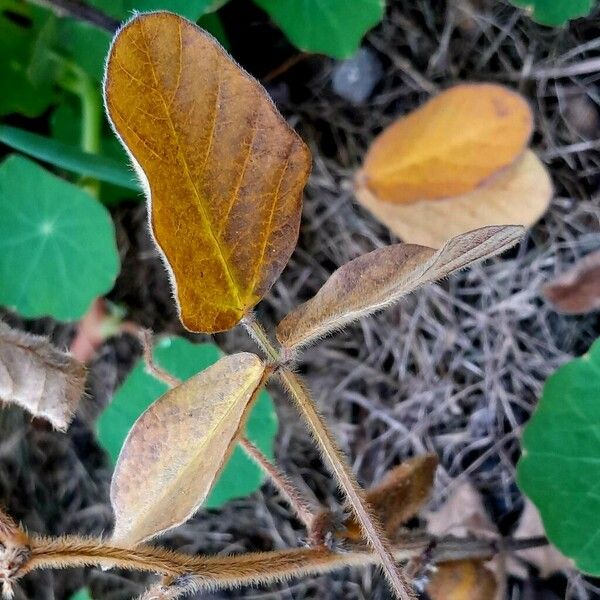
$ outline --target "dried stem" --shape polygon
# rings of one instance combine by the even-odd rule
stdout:
[[[342,452],[318,410],[308,391],[296,374],[283,367],[278,372],[283,385],[290,394],[307,423],[313,436],[326,460],[329,464],[341,489],[344,493],[368,542],[378,556],[382,567],[393,589],[401,600],[411,600],[416,597],[409,582],[395,562],[390,543],[384,533],[377,519],[370,508],[364,491],[358,483]],[[278,361],[279,353],[258,321],[253,316],[244,320],[245,327],[271,360]]]
[[[246,438],[241,438],[239,442],[244,451],[255,461],[270,478],[281,494],[293,508],[298,517],[303,523],[308,531],[311,531],[314,518],[314,511],[303,495],[290,480],[285,473],[279,470],[277,466],[268,460],[264,454],[251,442]]]
[[[150,572],[167,576],[171,590],[167,596],[157,586],[143,597],[148,599],[159,590],[158,598],[174,598],[201,589],[225,589],[245,584],[281,582],[296,577],[330,572],[341,567],[371,565],[379,562],[379,556],[364,547],[353,547],[350,551],[339,553],[323,548],[305,548],[270,552],[223,556],[188,555],[147,545],[130,548],[106,545],[99,540],[68,536],[60,538],[30,537],[21,530],[27,550],[27,558],[17,571],[3,576],[9,584],[36,569],[51,568],[59,569],[86,566],[100,566]],[[401,562],[421,554],[425,549],[430,549],[433,562],[471,558],[490,558],[499,551],[520,550],[547,544],[546,538],[498,541],[450,538],[438,541],[427,535],[415,535],[401,540],[393,549],[394,559]],[[0,567],[3,558],[0,551]]]
[[[241,437],[238,441],[244,450],[262,469],[282,495],[289,503],[299,518],[310,532],[314,516],[313,511],[309,502],[284,473],[279,470],[252,442],[245,437]],[[155,361],[152,353],[153,343],[153,333],[147,329],[137,327],[127,329],[138,337],[143,348],[144,358],[147,370],[156,378],[172,388],[178,386],[182,381],[165,370]]]

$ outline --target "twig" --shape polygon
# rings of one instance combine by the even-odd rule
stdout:
[[[395,562],[390,544],[368,504],[364,491],[358,483],[342,452],[316,407],[306,388],[297,376],[286,368],[281,368],[278,373],[284,386],[291,396],[309,426],[310,430],[324,457],[334,472],[338,484],[348,500],[366,539],[380,559],[384,572],[393,588],[401,600],[411,600],[416,597],[410,584]],[[278,361],[279,353],[271,343],[266,333],[253,315],[244,319],[243,324],[271,360]]]
[[[57,16],[70,16],[99,27],[111,33],[115,33],[121,24],[116,20],[96,8],[81,3],[75,0],[31,0],[36,4],[46,7],[53,11]]]
[[[314,511],[302,494],[284,473],[278,469],[278,467],[267,459],[267,458],[251,441],[244,437],[239,440],[240,445],[244,450],[262,469],[272,481],[280,493],[285,499],[291,505],[299,519],[303,522],[308,532],[312,531],[312,527],[314,520]]]

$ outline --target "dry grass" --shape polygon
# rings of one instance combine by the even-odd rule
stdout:
[[[352,173],[370,140],[388,121],[414,107],[435,90],[463,80],[497,81],[515,86],[531,100],[536,113],[535,148],[551,169],[557,193],[547,217],[532,230],[519,250],[412,295],[395,308],[335,335],[304,355],[301,368],[364,485],[379,480],[386,469],[413,454],[434,450],[442,458],[434,502],[440,502],[458,481],[469,477],[484,493],[491,512],[503,531],[509,533],[523,502],[513,480],[520,429],[531,413],[546,377],[568,358],[584,351],[600,332],[598,314],[580,318],[559,316],[539,297],[542,284],[582,255],[600,247],[600,201],[596,194],[600,171],[600,126],[580,115],[598,110],[597,84],[600,59],[599,18],[591,18],[563,30],[542,29],[499,0],[399,0],[391,3],[387,21],[367,38],[386,66],[386,77],[367,106],[350,107],[330,91],[331,61],[315,58],[288,74],[303,101],[283,108],[311,142],[316,164],[307,193],[301,243],[282,279],[260,308],[265,321],[273,323],[299,302],[313,294],[336,267],[359,254],[393,241],[385,229],[354,204],[350,187]],[[107,344],[93,366],[90,394],[81,417],[66,437],[29,425],[17,410],[1,413],[0,490],[13,513],[39,532],[101,532],[111,525],[107,494],[110,473],[94,443],[90,425],[138,353],[133,342],[125,338]],[[269,485],[253,496],[229,504],[218,512],[204,512],[166,539],[169,544],[188,551],[229,552],[297,545],[302,529]],[[130,304],[132,317],[160,330],[176,328],[166,282],[154,252],[150,248],[139,210],[127,209],[118,213],[125,268],[114,298]],[[283,467],[321,501],[333,502],[336,491],[291,407],[279,400],[281,427],[277,452]],[[243,597],[280,600],[388,598],[377,572],[365,571],[322,577],[271,590],[246,590]],[[41,574],[24,588],[37,600],[64,598],[84,580],[81,572],[67,574]],[[116,573],[87,572],[98,600],[124,599],[141,590],[139,583]],[[592,598],[591,584],[577,577],[566,588],[569,598]],[[225,349],[250,347],[240,331],[218,337]],[[34,324],[37,331],[53,331],[59,344],[70,332],[47,321]],[[511,598],[525,598],[522,587],[514,586]],[[311,81],[298,83],[299,74],[312,73]]]

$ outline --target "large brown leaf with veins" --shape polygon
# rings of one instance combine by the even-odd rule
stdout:
[[[284,268],[296,244],[300,219],[302,191],[310,172],[310,154],[306,146],[282,118],[260,84],[240,68],[213,38],[187,20],[166,11],[137,15],[118,32],[108,58],[104,92],[108,115],[141,178],[151,208],[151,229],[168,265],[183,324],[192,331],[215,332],[232,328],[269,289]]]

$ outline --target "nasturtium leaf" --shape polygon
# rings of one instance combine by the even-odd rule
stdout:
[[[111,501],[115,515],[113,542],[134,545],[181,524],[191,517],[207,497],[214,482],[234,448],[238,437],[243,429],[252,403],[262,382],[265,366],[255,354],[239,353],[224,357],[203,371],[168,391],[151,405],[137,420],[129,433],[119,456],[111,484]]]
[[[215,0],[87,0],[88,3],[100,9],[107,14],[117,19],[122,20],[131,18],[135,12],[158,11],[162,10],[166,11],[170,11],[188,19],[195,21],[204,14],[213,10]]]
[[[523,233],[523,228],[518,226],[490,226],[462,234],[451,239],[439,250],[423,246],[408,244],[397,244],[377,249],[353,260],[337,269],[325,283],[315,296],[292,311],[278,324],[276,332],[278,340],[286,347],[303,346],[364,316],[386,307],[423,285],[443,278],[456,271],[502,252],[517,243]]]
[[[546,381],[539,404],[524,430],[522,441],[522,456],[517,467],[518,485],[539,509],[547,536],[564,555],[573,559],[580,570],[600,577],[600,495],[597,490],[600,479],[600,340],[597,340],[585,355],[562,366]]]
[[[470,192],[486,182],[488,178],[515,162],[524,151],[531,135],[533,124],[531,109],[523,97],[503,86],[492,84],[462,84],[451,88],[432,98],[421,107],[396,121],[382,132],[370,146],[357,179],[359,187],[364,186],[380,200],[392,203],[405,203],[446,198]]]
[[[49,315],[61,320],[75,320],[84,315],[94,299],[110,290],[119,271],[119,261],[113,223],[107,210],[83,190],[57,177],[28,159],[12,154],[0,166],[0,304],[14,309],[29,319]]]
[[[572,19],[585,16],[591,12],[596,0],[510,0],[514,5],[525,8],[530,11],[533,19],[541,24],[551,26],[557,26],[562,25]]]
[[[366,187],[355,187],[356,199],[381,222],[405,242],[435,247],[439,247],[456,235],[489,225],[519,225],[530,227],[545,213],[553,195],[553,188],[549,173],[541,161],[532,151],[528,150],[513,164],[493,176],[483,185],[468,193],[437,200],[424,200],[407,203],[399,203],[380,200]]]
[[[380,22],[384,14],[385,0],[353,0],[350,5],[347,0],[254,0],[256,4],[266,11],[296,47],[305,51],[325,54],[338,59],[348,58],[356,52],[365,33]]]
[[[70,18],[62,18],[58,24],[58,48],[74,61],[96,82],[101,82],[103,77],[105,59],[109,49],[112,37],[110,33],[103,29],[83,21]]]
[[[127,435],[137,418],[157,399],[168,390],[168,386],[147,372],[143,361],[139,361],[116,393],[112,401],[99,418],[97,428],[99,441],[115,464]],[[183,338],[168,337],[160,339],[153,351],[154,360],[169,373],[181,379],[187,379],[215,363],[223,355],[215,344],[195,344]],[[263,472],[245,453],[240,447],[236,447],[203,505],[208,508],[218,507],[229,500],[251,494],[261,486],[264,480]],[[274,441],[278,426],[277,417],[271,397],[266,390],[261,390],[255,404],[250,413],[246,426],[246,435],[269,458],[273,457]]]
[[[90,592],[88,588],[86,587],[82,588],[72,595],[70,596],[70,600],[93,600]]]
[[[29,117],[39,116],[53,101],[54,93],[52,77],[53,65],[49,64],[50,56],[48,47],[52,42],[52,28],[55,23],[55,17],[43,9],[17,0],[0,0],[0,115],[17,112]]]
[[[239,68],[214,39],[193,24],[173,14],[161,12],[135,16],[116,36],[108,59],[105,82],[105,100],[110,119],[133,160],[149,200],[152,232],[169,268],[183,325],[192,331],[215,332],[232,328],[262,298],[282,271],[295,246],[299,228],[302,192],[310,170],[310,152],[294,131],[287,125],[259,83]]]

